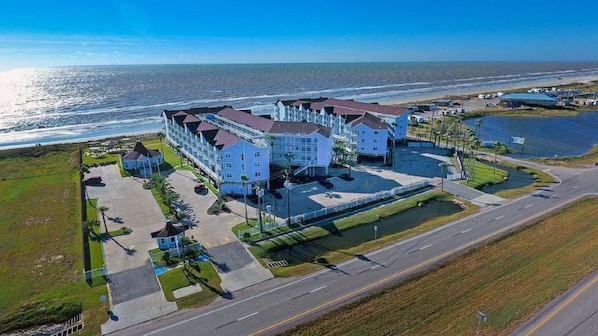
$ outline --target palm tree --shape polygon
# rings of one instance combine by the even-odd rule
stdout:
[[[289,152],[284,155],[284,156],[288,161],[288,174],[290,177],[291,173],[291,162],[293,158],[294,160],[295,155],[291,152]]]
[[[106,235],[109,232],[107,227],[105,215],[105,212],[109,210],[109,208],[104,206],[100,206],[98,209],[101,213],[103,222],[105,229]]]
[[[180,158],[180,164],[181,168],[183,167],[183,163],[182,156],[183,155],[181,149],[183,148],[179,145],[176,146],[176,147],[178,154]]]
[[[163,146],[162,147],[163,140],[165,136],[166,135],[162,132],[159,132],[155,135],[159,138],[160,142],[161,154],[164,155]]]
[[[480,130],[481,132],[482,119],[477,119],[475,122],[475,133],[478,138],[479,138]]]
[[[336,140],[334,141],[333,150],[333,155],[334,153],[333,160],[334,162],[339,164],[343,162],[344,160],[345,148],[345,144],[340,141]]]
[[[495,150],[494,155],[493,172],[494,173],[496,173],[497,154],[500,144],[500,142],[495,141],[493,144]]]
[[[95,232],[95,227],[99,226],[100,222],[96,219],[91,219],[83,222],[83,227],[88,236],[89,235],[97,236],[97,234]]]
[[[161,194],[162,199],[162,203],[168,208],[171,214],[175,214],[175,209],[174,205],[177,200],[179,199],[179,195],[177,193],[170,191],[169,191],[162,195]]]
[[[244,202],[245,214],[246,225],[248,225],[248,221],[247,204],[246,185],[246,183],[249,179],[247,175],[243,174],[242,173],[240,177],[243,189]]]

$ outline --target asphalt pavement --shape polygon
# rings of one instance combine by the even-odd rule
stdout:
[[[119,318],[109,320],[102,328],[102,333],[122,333],[121,329],[176,311],[176,304],[167,302],[163,297],[155,276],[146,271],[150,267],[147,251],[156,247],[155,240],[150,237],[150,233],[163,227],[165,219],[150,192],[142,188],[143,179],[119,177],[117,166],[95,167],[91,174],[103,176],[105,186],[89,187],[88,195],[92,198],[99,198],[98,205],[111,208],[106,212],[111,227],[127,226],[134,230],[130,235],[116,237],[114,241],[106,241],[104,246],[108,271],[110,276],[111,310]],[[191,227],[186,234],[201,242],[222,280],[221,287],[231,293],[250,288],[273,278],[271,272],[260,264],[231,231],[232,227],[244,220],[244,204],[242,199],[231,200],[226,204],[232,211],[216,214],[209,214],[208,209],[216,200],[216,196],[207,190],[197,194],[193,187],[198,181],[189,170],[172,170],[164,173],[176,192],[181,196],[177,208],[189,215],[183,222]],[[380,162],[365,163],[351,170],[354,181],[348,182],[336,177],[330,179],[334,185],[333,190],[326,190],[316,182],[298,186],[291,191],[291,215],[298,214],[349,201],[398,186],[424,181],[440,182],[438,162],[450,162],[446,149],[414,148],[397,148],[395,167],[386,167]],[[480,192],[473,192],[464,186],[447,184],[448,188],[483,205],[497,205],[502,199],[491,197]],[[284,220],[288,209],[287,204],[275,201],[271,196],[265,198],[265,204],[272,204],[279,220]],[[248,213],[254,218],[257,210],[254,204],[248,202]],[[141,281],[145,284],[136,288],[127,288],[124,284],[134,285]],[[346,172],[346,168],[331,170],[331,175]]]
[[[558,176],[567,177],[566,181],[551,188],[541,188],[530,195],[507,201],[499,206],[490,206],[476,214],[408,239],[394,243],[366,255],[355,257],[345,262],[306,276],[294,279],[277,279],[265,282],[239,292],[233,301],[216,300],[213,304],[188,313],[174,314],[161,320],[160,324],[145,323],[123,331],[123,335],[165,335],[194,333],[200,335],[270,335],[284,330],[293,325],[303,322],[376,289],[420,271],[446,259],[475,247],[553,212],[587,193],[597,193],[597,185],[583,182],[598,179],[598,170],[577,173],[561,170]]]

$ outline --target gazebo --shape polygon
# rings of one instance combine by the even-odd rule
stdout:
[[[158,246],[161,250],[165,250],[175,248],[177,249],[182,246],[182,238],[187,227],[180,225],[174,225],[170,222],[167,222],[165,226],[161,229],[157,231],[151,233],[151,237],[156,239]]]
[[[147,149],[141,142],[137,142],[133,149],[120,157],[122,167],[127,170],[138,170],[140,175],[146,178],[153,173],[152,167],[156,166],[159,171],[159,165],[164,162],[162,154],[156,150]]]

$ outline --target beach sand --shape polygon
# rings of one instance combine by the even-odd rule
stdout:
[[[484,107],[486,103],[496,103],[499,99],[487,100],[477,99],[478,94],[485,93],[492,93],[501,92],[519,89],[538,88],[550,88],[575,83],[585,83],[593,81],[598,81],[598,76],[581,76],[577,77],[568,77],[559,79],[529,82],[525,82],[515,85],[508,85],[504,86],[496,85],[490,86],[486,88],[479,88],[468,90],[460,90],[440,92],[419,95],[402,98],[391,99],[377,102],[382,105],[391,105],[407,107],[413,103],[427,101],[431,101],[435,99],[440,99],[449,96],[476,96],[465,104],[465,110],[473,110]],[[47,145],[65,143],[84,143],[92,141],[104,141],[108,139],[117,139],[121,137],[141,137],[145,138],[154,136],[162,130],[159,129],[145,131],[108,135],[97,137],[86,137],[83,135],[69,140],[49,141],[40,140],[40,144]],[[35,147],[35,143],[22,143],[16,144],[0,145],[0,150],[30,147]]]
[[[569,84],[578,83],[587,83],[593,81],[598,81],[598,76],[581,76],[577,77],[568,77],[560,79],[548,80],[529,82],[525,82],[516,85],[494,86],[488,87],[485,89],[478,88],[470,90],[459,90],[419,95],[405,98],[398,98],[377,102],[382,105],[391,105],[404,106],[413,103],[427,101],[431,101],[435,99],[440,99],[449,96],[468,96],[486,93],[492,93],[508,91],[519,89],[540,88],[547,88],[556,87]]]

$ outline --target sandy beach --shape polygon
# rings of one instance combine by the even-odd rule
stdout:
[[[551,80],[524,82],[514,85],[505,85],[495,84],[487,87],[477,88],[469,90],[462,90],[438,92],[391,99],[377,102],[382,105],[391,105],[407,107],[412,103],[440,99],[449,96],[476,96],[482,93],[492,93],[501,92],[519,89],[538,88],[545,87],[550,88],[575,83],[585,83],[593,81],[598,81],[598,76],[579,76],[575,77],[567,77]],[[109,139],[117,139],[121,137],[146,137],[155,135],[161,129],[151,129],[151,130],[135,132],[123,132],[92,137],[80,136],[67,140],[45,141],[39,141],[40,144],[47,145],[65,143],[83,143],[93,141],[103,141]],[[475,110],[483,107],[488,103],[496,104],[499,99],[488,100],[484,100],[476,98],[469,99],[464,106],[466,110]],[[33,147],[37,143],[16,143],[14,144],[0,145],[0,150],[5,150],[19,148]],[[155,111],[158,114],[162,111]]]
[[[443,98],[447,96],[468,96],[486,93],[492,93],[501,92],[519,89],[523,89],[547,87],[555,87],[575,83],[585,83],[598,80],[598,76],[580,76],[578,77],[569,77],[558,79],[541,81],[525,82],[515,85],[495,85],[489,86],[483,90],[479,88],[468,90],[447,91],[439,93],[424,94],[405,98],[389,99],[391,100],[380,101],[379,104],[386,105],[393,105],[404,106],[410,103],[425,101],[429,101]]]

